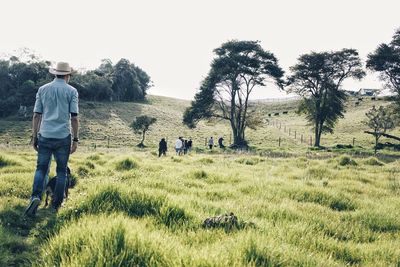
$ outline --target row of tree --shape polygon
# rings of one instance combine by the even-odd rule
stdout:
[[[146,92],[151,86],[150,76],[140,68],[131,63],[126,59],[121,59],[115,65],[109,60],[103,60],[100,66],[94,70],[88,71],[84,71],[73,74],[70,84],[78,90],[81,99],[93,101],[140,101],[145,99]],[[36,93],[39,87],[51,81],[55,77],[48,72],[51,62],[42,60],[32,54],[29,57],[23,56],[30,59],[22,61],[15,56],[0,60],[0,117],[4,117],[13,114],[22,106],[33,106]]]
[[[202,83],[199,90],[191,104],[186,110],[183,117],[183,122],[190,127],[195,127],[198,122],[203,119],[217,119],[226,120],[231,124],[234,140],[234,146],[240,147],[247,146],[245,131],[247,127],[254,128],[262,122],[260,115],[249,107],[249,96],[256,87],[264,87],[268,80],[274,81],[281,89],[298,94],[302,99],[299,111],[305,114],[307,119],[315,131],[315,146],[319,147],[322,133],[332,133],[337,120],[342,117],[345,110],[346,95],[341,87],[344,81],[349,78],[361,80],[365,75],[362,62],[356,49],[343,49],[339,51],[317,52],[301,55],[295,65],[290,68],[291,74],[284,78],[284,72],[280,67],[276,58],[271,52],[265,51],[257,41],[239,41],[233,40],[225,43],[220,47],[214,50],[216,56],[212,62],[210,71]],[[381,44],[375,51],[368,55],[366,67],[373,71],[379,72],[381,77],[393,91],[397,93],[397,106],[400,110],[400,30],[398,30],[389,44]],[[392,109],[385,112],[393,113]]]

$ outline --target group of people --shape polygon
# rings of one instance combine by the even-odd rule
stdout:
[[[186,140],[182,138],[184,137],[180,137],[176,140],[175,145],[176,155],[184,155],[190,152],[192,148],[192,139]],[[162,138],[159,143],[159,158],[162,155],[166,156],[166,153],[168,149],[167,146],[167,142],[165,138]]]
[[[32,145],[38,154],[36,170],[34,175],[31,198],[25,212],[26,215],[31,216],[35,215],[42,198],[46,185],[48,172],[52,156],[56,160],[57,166],[56,168],[57,176],[54,195],[51,206],[55,212],[59,209],[64,199],[64,194],[67,178],[67,166],[70,154],[74,153],[77,149],[79,140],[78,133],[79,122],[78,117],[78,91],[73,87],[68,84],[71,78],[72,70],[68,63],[62,62],[58,62],[55,68],[50,68],[49,72],[56,76],[53,81],[40,87],[36,95],[36,99],[32,124]],[[184,155],[190,152],[193,144],[192,139],[186,140],[179,136],[175,143],[176,155]],[[166,156],[167,148],[167,141],[163,137],[159,143],[159,158],[162,155]],[[208,142],[209,148],[212,149],[215,143],[212,136]],[[223,144],[223,140],[222,136],[218,141],[219,148],[226,148]]]
[[[186,140],[182,138],[184,137],[180,137],[176,140],[175,145],[176,155],[185,155],[191,151],[192,147],[192,139]]]
[[[224,143],[223,145],[224,138],[222,137],[221,136],[218,140],[218,144],[219,148],[224,149],[225,147]],[[214,141],[213,137],[210,137],[209,141],[208,139],[208,145],[210,150],[212,150],[214,146]]]

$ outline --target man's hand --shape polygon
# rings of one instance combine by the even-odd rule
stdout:
[[[32,145],[35,151],[38,151],[38,138],[36,137],[32,137],[31,142]]]
[[[78,142],[72,142],[70,153],[70,154],[74,153],[77,149],[78,145]]]

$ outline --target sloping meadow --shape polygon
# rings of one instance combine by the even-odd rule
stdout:
[[[96,152],[78,152],[71,157],[70,165],[73,175],[74,186],[70,189],[69,198],[57,214],[41,206],[35,218],[22,217],[30,192],[36,160],[33,152],[27,151],[6,150],[0,157],[0,266],[229,266],[337,266],[356,265],[379,266],[398,266],[400,262],[400,162],[381,162],[374,158],[365,159],[342,156],[324,160],[312,160],[305,158],[269,158],[252,155],[209,154],[194,154],[183,156],[158,157],[149,151],[121,152],[115,150]],[[213,227],[203,225],[205,218],[227,218],[233,213],[237,220],[232,226],[226,221]],[[54,175],[54,163],[50,174]]]

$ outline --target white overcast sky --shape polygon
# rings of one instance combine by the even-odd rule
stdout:
[[[356,48],[363,60],[382,42],[389,42],[396,29],[400,26],[400,0],[273,0],[248,0],[244,1],[230,0],[150,0],[132,1],[114,0],[110,1],[90,0],[51,1],[47,0],[2,0],[0,12],[0,53],[9,53],[18,48],[26,47],[35,51],[45,59],[53,61],[68,61],[73,67],[92,69],[98,66],[102,58],[108,58],[115,62],[121,58],[126,58],[146,71],[152,78],[154,86],[148,93],[186,99],[192,99],[201,81],[208,72],[213,56],[212,50],[218,47],[227,40],[260,40],[263,48],[273,52],[286,72],[296,61],[299,55],[313,51],[338,50],[344,48]],[[375,74],[370,73],[362,82],[347,81],[344,86],[349,89],[383,87]],[[253,98],[268,98],[285,96],[285,94],[267,86],[256,91]]]

